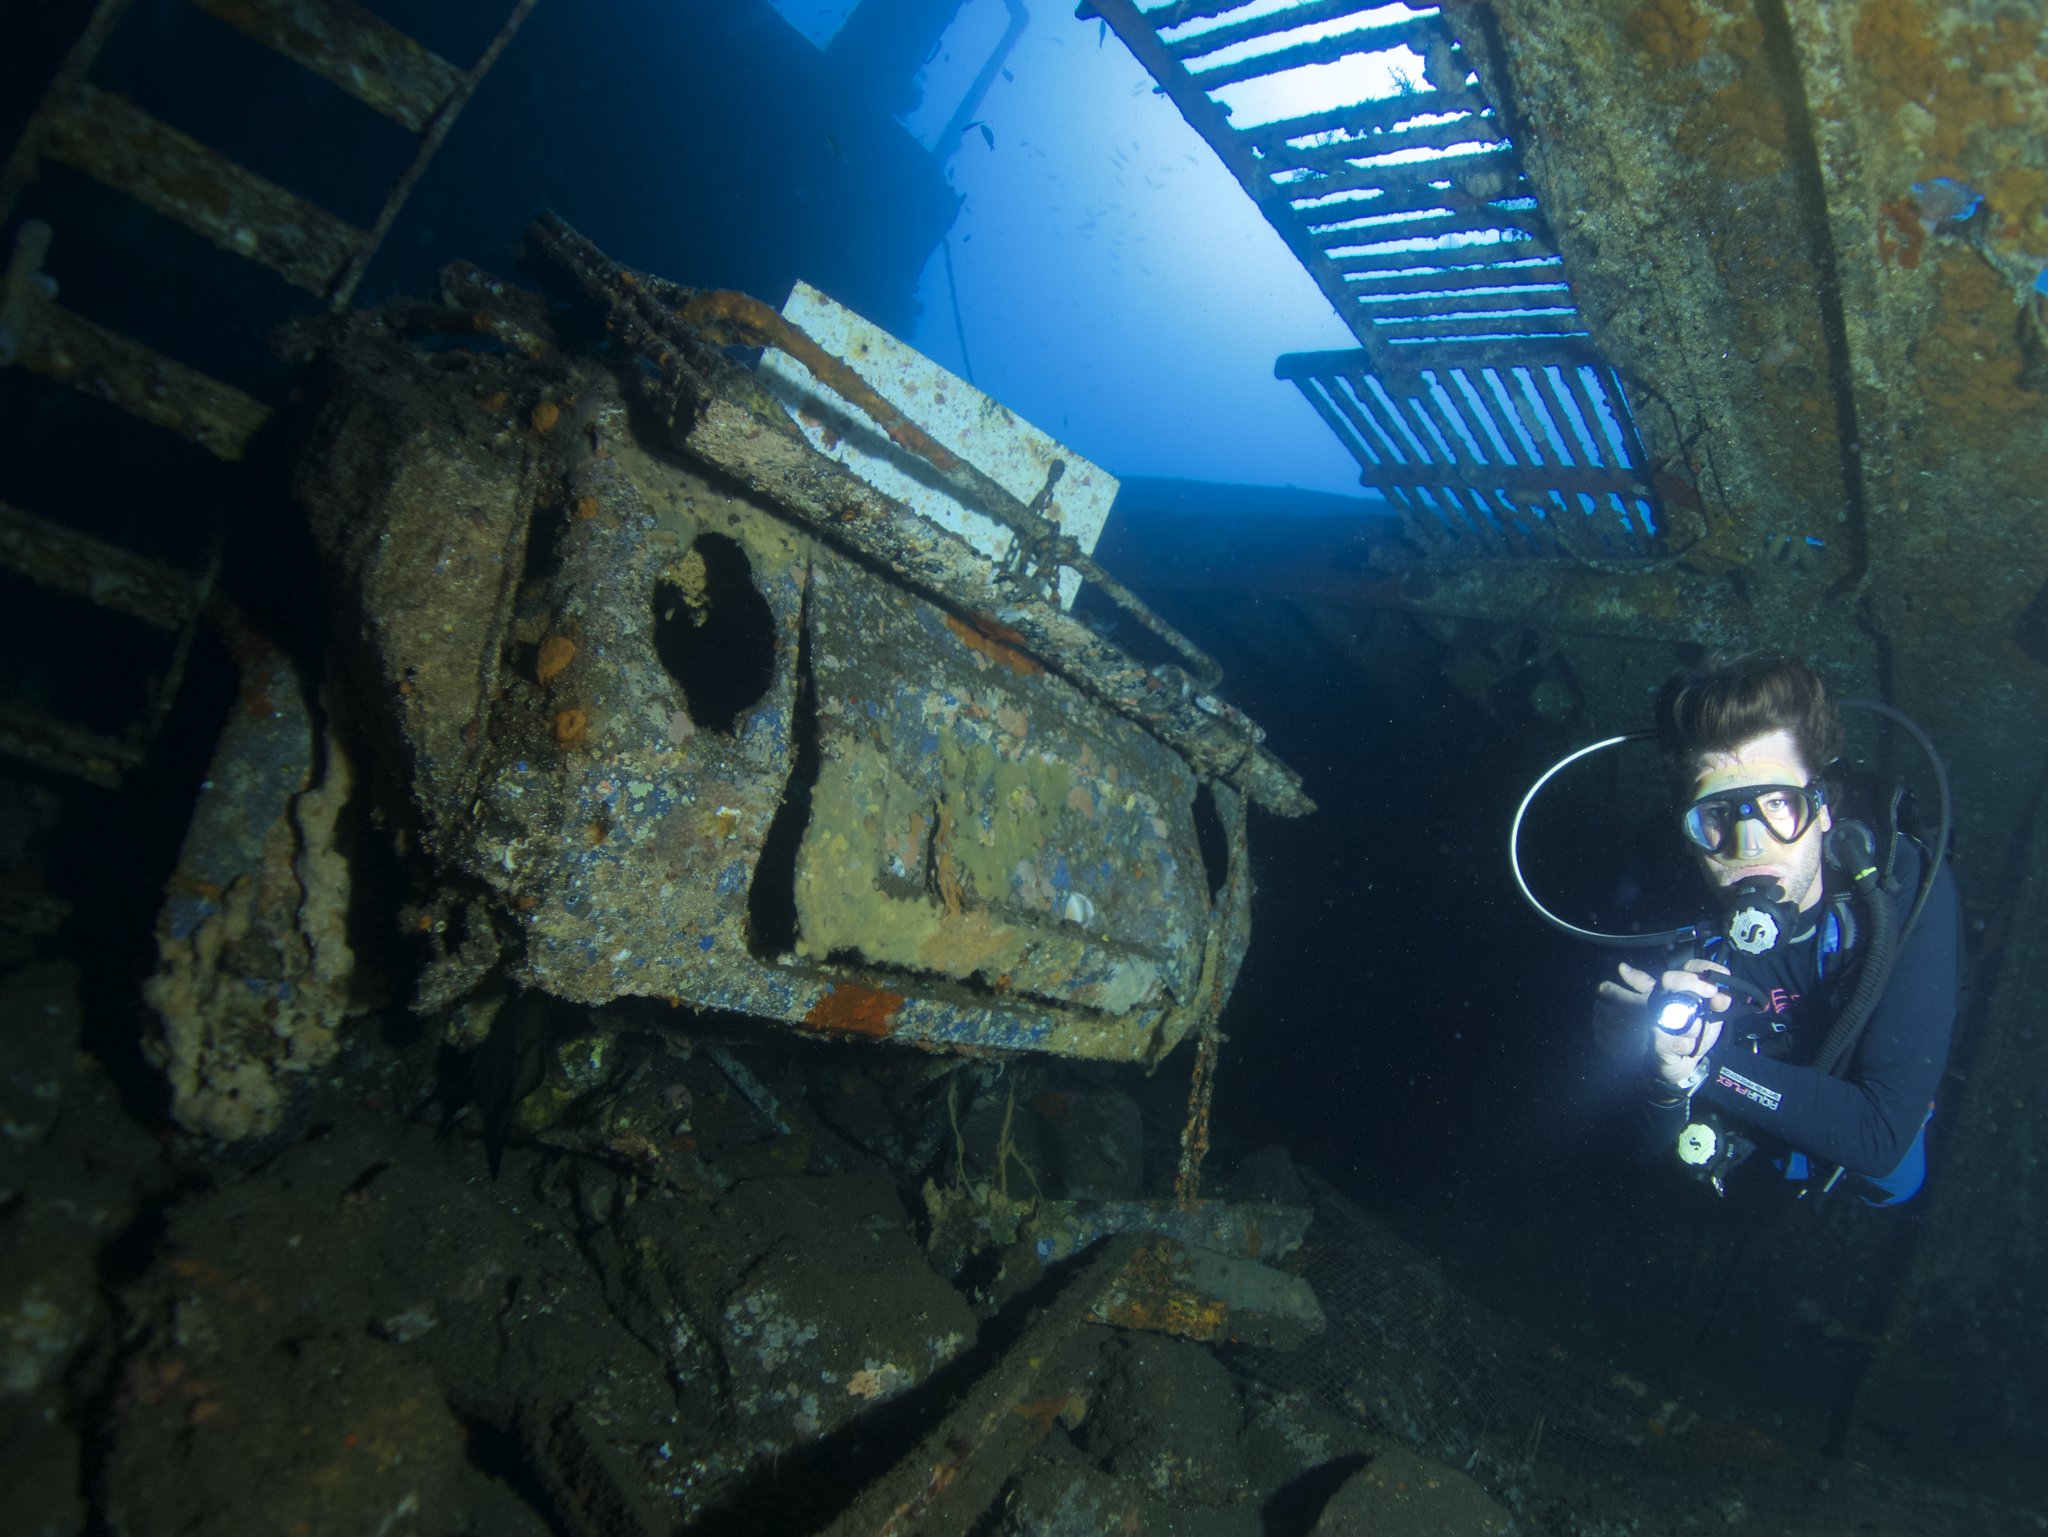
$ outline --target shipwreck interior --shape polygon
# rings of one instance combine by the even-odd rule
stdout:
[[[2036,16],[1996,0],[1584,0],[1370,5],[1347,0],[863,0],[839,7],[628,0],[102,0],[18,8],[0,28],[0,1094],[0,1507],[22,1533],[1305,1532],[2032,1532],[2048,1514],[2043,932],[2048,912],[2048,50]],[[1513,893],[1506,832],[1528,782],[1577,745],[1639,727],[1672,668],[1731,645],[1787,650],[1920,723],[1947,761],[1968,963],[1959,1034],[1930,1136],[1936,1178],[1909,1209],[1725,1199],[1624,1153],[1617,1080],[1586,1047],[1584,999],[1608,962],[1540,926]],[[1276,341],[1274,370],[1358,466],[1358,496],[1116,475],[903,344],[959,204],[945,161],[903,125],[948,31],[978,6],[982,53],[939,142],[966,137],[1027,25],[1126,50],[1356,339],[1346,350]],[[1623,758],[1531,830],[1532,859],[1563,901],[1648,929],[1685,888],[1646,843],[1653,766]],[[1931,805],[1926,765],[1884,716],[1854,716],[1851,755]],[[1361,99],[1336,66],[1385,55],[1413,68]]]

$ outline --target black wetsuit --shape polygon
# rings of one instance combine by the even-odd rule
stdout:
[[[1945,865],[1844,1070],[1837,1076],[1810,1066],[1863,959],[1858,954],[1829,953],[1829,925],[1821,920],[1807,936],[1760,957],[1745,956],[1720,942],[1703,952],[1773,1001],[1769,1012],[1756,1012],[1741,996],[1709,1057],[1712,1072],[1692,1097],[1691,1114],[1711,1110],[1750,1135],[1766,1150],[1805,1153],[1825,1172],[1836,1165],[1878,1181],[1915,1154],[1945,1067],[1956,1012],[1961,912],[1953,881]],[[1925,854],[1911,839],[1899,839],[1895,922],[1904,923],[1918,889]],[[1650,1136],[1668,1150],[1689,1113],[1682,1101],[1651,1107],[1647,1119]]]

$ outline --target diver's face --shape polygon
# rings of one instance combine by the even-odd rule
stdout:
[[[1785,900],[1804,912],[1820,902],[1823,889],[1821,874],[1824,839],[1831,826],[1830,812],[1825,807],[1791,843],[1780,842],[1757,818],[1737,820],[1719,848],[1711,853],[1694,848],[1695,858],[1709,885],[1723,891],[1753,876],[1776,880]],[[1758,736],[1725,753],[1702,754],[1696,761],[1691,796],[1693,800],[1762,785],[1806,786],[1809,776],[1789,731],[1779,730]]]

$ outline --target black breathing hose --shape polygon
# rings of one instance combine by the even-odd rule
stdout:
[[[1833,1076],[1847,1060],[1889,982],[1894,960],[1896,906],[1891,892],[1873,873],[1858,884],[1868,885],[1863,894],[1866,908],[1867,947],[1850,994],[1813,1059],[1813,1066]]]

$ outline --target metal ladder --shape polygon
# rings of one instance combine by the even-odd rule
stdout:
[[[88,79],[127,9],[126,0],[100,0],[0,171],[0,230],[13,225],[12,253],[0,293],[0,360],[72,387],[178,435],[220,460],[240,460],[273,406],[60,305],[43,269],[56,234],[42,220],[13,221],[16,203],[45,161],[67,166],[204,236],[221,250],[267,267],[332,310],[345,309],[397,215],[478,85],[538,2],[519,0],[474,65],[459,68],[347,0],[190,0],[193,5],[303,68],[321,76],[417,136],[413,158],[398,173],[375,220],[360,229],[247,169]],[[0,752],[110,789],[144,761],[179,689],[189,650],[211,598],[212,572],[185,570],[92,537],[61,520],[0,502],[0,566],[43,590],[85,600],[106,613],[136,619],[171,636],[168,665],[151,681],[140,717],[114,735],[34,709],[0,706]]]
[[[1396,506],[1414,544],[1429,559],[1563,558],[1627,566],[1665,555],[1659,500],[1616,373],[1599,355],[1571,298],[1562,260],[1498,110],[1483,94],[1475,48],[1434,5],[1392,15],[1385,0],[1184,0],[1142,9],[1132,0],[1086,0],[1076,14],[1106,23],[1229,169],[1359,341],[1357,350],[1281,357],[1275,373],[1294,383],[1359,464],[1362,482]],[[1421,68],[1394,93],[1239,126],[1230,96],[1280,77],[1406,47]]]

